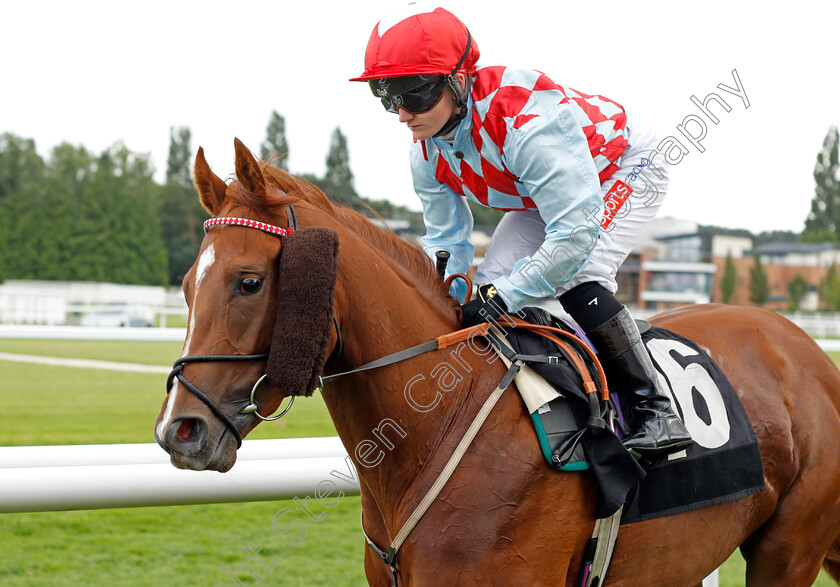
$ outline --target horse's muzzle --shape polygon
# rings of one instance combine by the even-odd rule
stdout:
[[[202,416],[184,416],[171,420],[163,431],[162,438],[155,429],[155,438],[159,445],[170,454],[171,463],[178,468],[196,470],[216,470],[222,472],[229,470],[234,464],[236,460],[236,442],[232,435],[226,433],[228,429],[224,428],[218,439],[214,443],[209,423]]]

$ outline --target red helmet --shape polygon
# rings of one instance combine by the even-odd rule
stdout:
[[[458,70],[464,70],[473,75],[480,55],[478,47],[464,24],[449,11],[438,7],[432,11],[415,14],[394,22],[384,19],[375,26],[368,42],[365,54],[365,71],[349,81],[366,81],[387,78],[422,75],[449,75]]]

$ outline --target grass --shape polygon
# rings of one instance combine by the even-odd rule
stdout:
[[[0,339],[0,352],[49,356],[53,357],[94,359],[167,366],[171,366],[181,353],[183,343],[169,342],[127,342],[93,341],[37,340],[10,340]]]
[[[265,584],[303,586],[324,585],[365,585],[362,566],[363,544],[359,529],[359,498],[345,497],[339,505],[329,511],[320,524],[309,521],[305,538],[293,548],[285,544],[291,539],[274,532],[271,523],[273,516],[284,506],[293,506],[292,502],[269,502],[69,512],[50,512],[27,514],[4,514],[0,521],[3,556],[0,560],[0,584],[8,587],[41,585],[48,586],[182,586],[234,584],[224,573],[222,565],[233,571],[241,563],[251,563]],[[264,569],[255,561],[249,561],[245,547],[255,550],[269,570]],[[239,578],[247,580],[249,574],[243,571]]]
[[[296,513],[295,504],[287,501],[0,515],[0,586],[181,586],[235,584],[222,568],[232,569],[249,562],[266,585],[300,586],[365,585],[362,561],[364,545],[359,527],[360,507],[359,497],[344,497],[336,507],[325,511],[312,506],[313,514],[326,514],[319,524],[301,514],[295,517],[307,526],[305,537],[295,546],[287,545],[298,531],[279,535],[272,527],[272,517],[285,506],[293,510],[285,518],[289,522]],[[0,445],[152,442],[151,429],[164,397],[164,376],[0,362],[4,408],[0,417]],[[0,352],[9,352],[168,365],[180,354],[181,344],[173,343],[0,341]],[[248,437],[273,438],[335,435],[334,429],[321,399],[301,397],[288,417],[276,423],[263,423]],[[737,552],[721,569],[721,587],[743,586],[744,562]],[[248,558],[244,548],[255,549],[267,568]],[[239,579],[246,584],[258,584],[240,567]],[[825,587],[835,584],[823,574],[814,585]],[[831,353],[837,363],[840,353]]]
[[[159,411],[165,396],[165,375],[144,374],[2,362],[4,389],[11,390],[3,395],[4,413],[0,418],[0,445],[15,446],[38,444],[79,444],[153,442],[152,431],[154,418]],[[169,366],[181,354],[181,343],[61,341],[16,341],[0,340],[0,352],[105,360]],[[288,418],[262,424],[250,434],[248,438],[272,438],[332,436],[336,433],[321,397],[299,398]],[[36,411],[33,406],[47,406]],[[29,416],[11,418],[12,414]]]
[[[270,566],[276,561],[278,566],[268,571],[256,568],[268,585],[364,585],[358,499],[346,497],[339,506],[328,511],[320,525],[309,521],[305,538],[293,548],[287,545],[288,538],[275,533],[270,525],[272,517],[286,502],[237,504],[7,515],[0,519],[0,531],[10,539],[1,539],[4,555],[0,562],[0,582],[6,586],[63,585],[190,586],[200,584],[216,585],[226,579],[221,565],[231,569],[248,560],[243,547],[260,548],[259,555]],[[743,561],[733,560],[722,569],[721,586],[743,585]]]

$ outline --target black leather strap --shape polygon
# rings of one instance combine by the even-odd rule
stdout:
[[[438,349],[438,341],[435,339],[388,355],[367,363],[355,369],[331,375],[325,376],[321,378],[322,385],[340,377],[382,367],[390,365]]]
[[[175,378],[189,391],[207,406],[227,427],[235,437],[239,448],[242,444],[242,437],[233,421],[205,394],[185,378],[182,372],[187,364],[199,362],[234,361],[244,361],[265,360],[268,356],[267,352],[262,354],[240,355],[202,355],[182,357],[175,361],[172,371],[168,375],[166,383],[166,393],[169,394]]]

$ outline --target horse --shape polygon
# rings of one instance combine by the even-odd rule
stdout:
[[[177,468],[225,471],[234,465],[240,440],[289,396],[310,394],[330,374],[342,373],[461,328],[459,303],[451,297],[424,251],[348,208],[331,202],[317,187],[256,159],[239,139],[235,140],[235,178],[228,184],[213,173],[199,148],[195,163],[195,183],[202,205],[220,222],[208,228],[197,259],[182,283],[189,310],[186,341],[155,426],[155,437]],[[746,561],[746,586],[810,586],[823,566],[835,581],[840,580],[840,371],[808,335],[784,318],[762,309],[704,304],[658,314],[651,322],[692,339],[713,357],[738,393],[760,445],[765,490],[731,501],[671,516],[621,526],[607,579],[610,585],[696,586],[739,547]],[[593,477],[587,472],[558,472],[545,462],[523,402],[512,386],[502,394],[445,485],[403,543],[392,570],[372,549],[365,549],[364,568],[370,585],[575,585],[593,527],[597,499]],[[323,398],[342,442],[359,472],[363,529],[374,544],[387,548],[444,468],[482,405],[507,371],[500,361],[491,361],[482,343],[450,351],[434,350],[390,365],[337,378],[321,385]],[[293,246],[292,236],[317,235]]]

